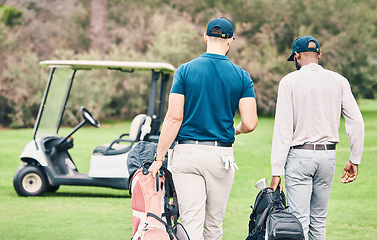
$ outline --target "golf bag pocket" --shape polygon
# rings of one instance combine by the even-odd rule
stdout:
[[[144,225],[141,225],[136,233],[133,238],[135,240],[177,240],[177,239],[173,234],[171,230],[169,232],[167,231],[168,227],[164,221],[160,218],[154,215],[153,216],[149,213],[146,220],[142,223],[140,223]]]
[[[155,239],[164,240],[171,240],[168,233],[163,229],[155,228],[152,228],[145,230],[142,234],[139,239],[142,240],[157,240]]]
[[[303,228],[300,222],[293,214],[288,212],[285,210],[277,208],[278,209],[273,209],[270,213],[267,218],[266,227],[266,239],[271,240],[278,240],[282,239],[289,240],[303,240],[304,238]]]

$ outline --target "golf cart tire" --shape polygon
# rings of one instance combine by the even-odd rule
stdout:
[[[31,196],[42,196],[46,191],[48,186],[48,182],[46,178],[45,174],[41,168],[40,167],[32,166],[27,166],[17,171],[14,177],[14,182],[13,180],[14,187],[18,195],[26,197]]]

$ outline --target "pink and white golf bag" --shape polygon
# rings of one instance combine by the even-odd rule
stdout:
[[[187,233],[181,224],[177,222],[179,215],[177,198],[170,171],[163,167],[154,178],[148,171],[150,163],[143,165],[140,169],[136,171],[132,178],[131,187],[131,207],[133,210],[132,224],[133,230],[133,240],[189,240]]]

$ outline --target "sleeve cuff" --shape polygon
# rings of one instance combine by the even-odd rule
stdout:
[[[285,175],[285,171],[284,167],[272,167],[272,176],[283,176]]]

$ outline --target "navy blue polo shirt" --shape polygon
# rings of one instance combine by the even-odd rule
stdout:
[[[199,57],[187,63],[181,65],[177,70],[174,77],[171,93],[181,94],[185,96],[184,111],[184,115],[182,125],[178,134],[176,140],[183,140],[187,139],[196,140],[206,140],[219,141],[227,143],[233,143],[235,139],[234,118],[240,99],[247,97],[255,97],[253,83],[248,73],[230,61],[227,56],[208,53],[204,53]]]

